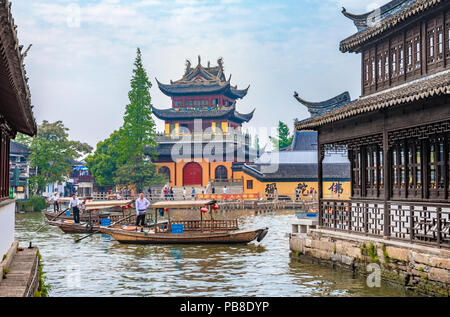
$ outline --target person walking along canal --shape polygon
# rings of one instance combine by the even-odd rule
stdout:
[[[138,199],[136,201],[136,227],[136,231],[138,226],[140,226],[142,231],[145,224],[146,209],[150,206],[150,202],[145,198],[143,193],[141,192]]]
[[[80,223],[79,207],[79,201],[75,194],[73,194],[72,198],[69,205],[72,210],[72,213],[74,218],[74,222],[76,223]]]

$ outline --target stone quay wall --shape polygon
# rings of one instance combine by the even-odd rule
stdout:
[[[331,265],[343,266],[368,276],[377,268],[381,279],[399,284],[424,295],[437,296],[450,296],[450,250],[443,249],[397,241],[376,238],[321,229],[309,229],[307,233],[296,233],[290,234],[290,248],[296,255],[309,257]]]

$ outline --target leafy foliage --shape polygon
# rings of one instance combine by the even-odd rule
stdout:
[[[145,187],[154,184],[160,184],[164,182],[164,176],[156,174],[156,166],[149,161],[140,159],[136,156],[123,165],[119,167],[116,173],[115,182],[118,185],[123,185],[134,184],[138,192],[143,191]]]
[[[134,65],[133,76],[131,80],[131,89],[128,95],[130,103],[126,107],[123,126],[120,130],[121,137],[118,144],[119,152],[123,161],[127,161],[136,157],[143,159],[147,148],[157,148],[156,137],[155,124],[152,117],[152,109],[150,92],[151,84],[142,63],[141,49],[137,48],[137,56]]]
[[[278,137],[270,137],[270,139],[272,143],[275,150],[278,150],[283,149],[291,145],[293,140],[293,136],[290,135],[289,127],[284,123],[280,121],[279,120],[278,133]]]
[[[100,186],[111,186],[115,185],[114,179],[117,168],[121,163],[119,159],[120,156],[118,152],[117,145],[119,141],[120,135],[120,131],[114,131],[106,140],[102,141],[97,144],[97,148],[94,154],[89,156],[85,159],[88,169],[90,170],[96,181]]]
[[[38,128],[37,136],[32,141],[30,147],[31,152],[30,159],[32,167],[37,167],[37,175],[30,180],[30,188],[35,191],[42,191],[48,183],[63,181],[65,176],[69,174],[72,168],[72,162],[83,155],[92,152],[92,147],[87,144],[77,141],[69,140],[67,130],[62,121],[51,123],[44,121]]]

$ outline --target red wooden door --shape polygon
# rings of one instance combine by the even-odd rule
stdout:
[[[187,164],[186,164],[183,170],[183,184],[186,185],[202,185],[202,169],[199,163],[191,162]]]

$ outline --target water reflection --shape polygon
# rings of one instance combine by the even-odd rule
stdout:
[[[284,211],[254,216],[254,211],[215,212],[215,219],[238,217],[242,228],[269,227],[270,231],[261,244],[253,243],[246,245],[137,245],[119,244],[108,235],[98,234],[76,243],[75,239],[84,235],[71,235],[62,233],[57,227],[47,227],[38,233],[34,232],[43,224],[44,218],[40,213],[16,215],[16,238],[23,243],[30,241],[39,246],[43,259],[48,282],[52,285],[51,296],[289,296],[408,296],[413,295],[400,288],[385,284],[381,288],[375,289],[366,286],[365,279],[345,270],[334,269],[312,263],[290,256],[289,245],[286,235],[290,230],[290,224],[295,218],[292,211]],[[69,285],[68,281],[74,273],[81,277],[79,285]],[[72,269],[73,264],[77,264],[75,273]]]

